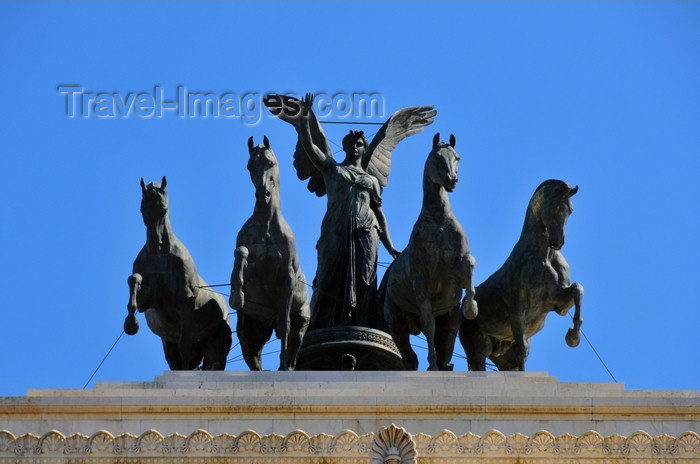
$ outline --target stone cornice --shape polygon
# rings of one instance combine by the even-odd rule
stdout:
[[[250,429],[238,435],[221,434],[213,436],[204,430],[197,430],[189,435],[173,434],[165,436],[154,430],[147,431],[138,436],[130,434],[113,435],[106,431],[98,431],[89,436],[78,434],[67,436],[55,430],[40,436],[28,434],[17,437],[8,431],[0,431],[0,463],[45,463],[50,462],[111,463],[172,462],[261,463],[285,462],[312,463],[373,463],[379,436],[390,428],[360,436],[348,429],[336,435],[319,434],[312,437],[299,429],[284,436],[272,434],[262,436]],[[627,436],[614,435],[604,436],[592,430],[579,436],[567,434],[555,436],[544,430],[529,436],[519,434],[505,435],[495,429],[481,436],[470,433],[458,436],[447,429],[433,436],[420,433],[412,436],[418,463],[511,463],[515,462],[542,463],[562,462],[593,463],[655,463],[659,462],[680,463],[692,463],[700,461],[700,436],[691,430],[676,437],[666,435],[652,436],[642,430]],[[401,431],[411,439],[410,434],[391,425],[393,429]]]
[[[582,404],[578,405],[548,404],[509,405],[503,404],[371,404],[363,405],[353,401],[344,402],[341,397],[327,400],[332,404],[287,403],[249,404],[242,403],[238,404],[231,400],[226,404],[205,404],[199,401],[155,405],[132,402],[111,405],[102,403],[88,404],[38,404],[34,402],[7,404],[0,404],[0,416],[7,415],[15,419],[48,419],[54,416],[64,419],[77,418],[126,418],[146,419],[153,415],[158,417],[175,416],[179,417],[193,415],[207,419],[214,419],[235,415],[239,417],[253,417],[263,414],[278,417],[292,416],[296,418],[321,414],[336,417],[350,417],[354,418],[373,417],[378,414],[395,415],[405,418],[434,416],[441,418],[459,416],[465,418],[487,416],[496,419],[502,417],[512,420],[522,418],[529,420],[584,417],[599,420],[615,420],[622,417],[627,421],[636,420],[691,420],[700,416],[700,405],[666,406],[645,406],[610,404]]]

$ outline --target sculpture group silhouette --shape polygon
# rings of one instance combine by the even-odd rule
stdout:
[[[319,332],[335,327],[356,326],[388,332],[400,354],[400,369],[416,370],[419,364],[409,338],[422,332],[428,341],[428,370],[449,370],[457,334],[468,358],[468,370],[485,370],[487,357],[501,370],[524,370],[532,336],[543,328],[546,316],[551,310],[563,315],[575,305],[574,326],[565,336],[568,346],[579,345],[583,286],[570,282],[569,268],[561,252],[566,222],[573,209],[571,198],[579,189],[559,180],[544,181],[536,190],[528,206],[521,236],[504,265],[475,289],[473,282],[475,260],[470,251],[466,233],[451,209],[448,194],[456,188],[459,159],[454,134],[446,144],[435,134],[423,173],[423,205],[406,248],[400,253],[392,244],[380,194],[388,182],[392,153],[399,142],[431,125],[437,112],[430,106],[416,106],[394,112],[369,143],[361,131],[350,131],[343,141],[344,161],[336,161],[313,108],[313,94],[301,100],[283,95],[268,95],[264,101],[271,112],[294,127],[298,137],[293,164],[300,180],[308,180],[308,190],[329,199],[317,246],[318,264],[310,301],[305,277],[300,267],[294,236],[281,211],[279,165],[266,136],[257,147],[250,136],[248,169],[256,191],[252,216],[244,224],[236,237],[229,304],[237,313],[236,332],[246,364],[252,370],[262,370],[262,349],[274,332],[281,343],[279,370],[294,370],[307,330]],[[233,339],[225,299],[202,280],[186,247],[173,235],[169,218],[165,176],[160,184],[141,181],[142,197],[141,211],[147,232],[146,244],[138,255],[128,280],[130,292],[124,331],[132,336],[138,329],[137,310],[144,313],[150,329],[161,338],[169,368],[224,370]],[[377,258],[381,242],[394,259],[377,289]]]

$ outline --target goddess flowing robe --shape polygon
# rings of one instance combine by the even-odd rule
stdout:
[[[310,330],[342,325],[356,325],[378,329],[379,317],[376,300],[377,292],[377,264],[380,227],[372,207],[381,204],[381,188],[376,178],[356,167],[337,164],[323,171],[328,199],[326,213],[322,222],[321,235],[317,243],[318,265],[313,285]]]

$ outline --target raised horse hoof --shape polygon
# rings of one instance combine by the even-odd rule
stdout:
[[[135,316],[127,316],[124,322],[124,327],[123,325],[124,332],[128,335],[133,335],[137,333],[139,329],[139,325],[138,320]]]
[[[570,328],[567,332],[565,339],[568,346],[573,348],[578,346],[580,342],[580,330],[578,330]]]
[[[472,320],[476,318],[478,314],[478,306],[476,301],[472,300],[470,305],[466,299],[463,303],[462,313],[464,318],[468,320]]]

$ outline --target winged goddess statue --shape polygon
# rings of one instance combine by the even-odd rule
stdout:
[[[344,138],[342,144],[346,158],[340,163],[334,158],[324,132],[312,109],[314,96],[309,92],[302,101],[285,95],[267,95],[264,102],[271,112],[295,127],[298,137],[294,158],[294,165],[300,180],[310,179],[307,188],[318,196],[327,195],[327,209],[321,225],[321,235],[317,243],[318,262],[311,303],[311,319],[309,330],[346,325],[355,325],[381,329],[383,319],[377,305],[377,265],[379,241],[395,259],[399,254],[392,244],[385,215],[382,209],[381,189],[388,184],[392,152],[400,141],[409,136],[422,131],[424,127],[432,123],[437,112],[430,106],[419,106],[402,109],[394,113],[383,125],[369,144],[362,131],[350,131]]]

